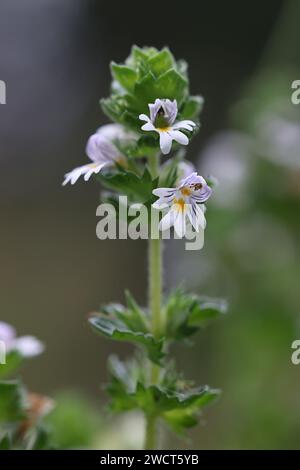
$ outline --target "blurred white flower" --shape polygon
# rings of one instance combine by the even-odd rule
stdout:
[[[266,157],[271,161],[276,164],[282,165],[291,168],[300,168],[300,122],[295,120],[287,119],[275,114],[267,114],[262,116],[257,127],[258,145],[258,149],[261,155]]]
[[[15,329],[10,325],[4,322],[0,322],[0,341],[3,341],[6,347],[6,352],[17,351],[22,357],[32,357],[36,356],[40,354],[44,351],[44,347],[43,343],[36,338],[32,336],[27,336],[17,337]]]
[[[93,163],[86,164],[76,168],[65,174],[65,178],[63,182],[63,186],[69,183],[75,184],[80,177],[80,176],[84,175],[84,180],[88,181],[92,174],[97,174],[105,167],[113,166],[116,162],[120,164],[125,164],[125,158],[117,147],[112,141],[125,141],[134,137],[132,133],[126,131],[122,126],[115,124],[109,124],[101,127],[97,131],[97,132],[90,137],[87,143],[86,150],[87,155]]]
[[[225,131],[219,133],[210,140],[208,144],[200,154],[199,159],[204,174],[212,174],[217,179],[218,183],[214,188],[214,194],[213,203],[222,207],[236,207],[243,203],[246,193],[245,188],[251,173],[251,159],[254,149],[253,147],[254,143],[252,139],[246,135],[235,131]]]

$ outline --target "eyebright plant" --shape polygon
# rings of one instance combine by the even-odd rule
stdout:
[[[167,295],[163,293],[162,254],[162,238],[159,232],[173,226],[178,237],[185,237],[187,224],[191,224],[195,231],[205,231],[205,204],[212,192],[211,184],[198,174],[193,165],[184,159],[186,147],[199,128],[199,117],[203,102],[202,96],[190,96],[186,61],[176,61],[169,49],[141,48],[134,46],[124,64],[111,63],[112,82],[110,97],[101,100],[102,111],[115,123],[102,126],[88,139],[86,153],[91,162],[66,173],[63,184],[74,184],[82,175],[87,182],[92,176],[106,189],[105,196],[113,200],[119,195],[126,195],[131,203],[142,203],[165,212],[158,227],[152,227],[158,235],[149,239],[149,305],[142,308],[127,291],[125,305],[111,304],[103,306],[99,312],[90,315],[89,322],[94,331],[113,340],[133,343],[137,348],[135,356],[125,363],[113,355],[109,360],[110,382],[106,388],[111,399],[110,406],[115,413],[136,409],[141,410],[145,416],[145,449],[158,448],[157,433],[158,422],[163,421],[172,429],[180,434],[197,423],[203,408],[217,398],[220,392],[205,385],[199,387],[176,372],[174,364],[170,359],[170,345],[177,341],[190,342],[192,336],[213,319],[226,311],[226,304],[222,301],[187,293],[177,287]],[[172,157],[166,161],[165,155]]]

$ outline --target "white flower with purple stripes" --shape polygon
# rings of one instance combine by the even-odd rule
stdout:
[[[191,224],[197,232],[205,229],[206,223],[204,212],[204,204],[209,198],[212,191],[203,177],[194,172],[180,181],[177,188],[156,188],[152,193],[160,198],[152,206],[157,209],[163,209],[170,208],[161,220],[159,227],[161,231],[166,230],[173,226],[177,235],[181,238],[185,236],[186,232],[186,219],[188,218]]]
[[[67,173],[63,182],[63,186],[69,183],[75,184],[80,177],[80,176],[84,176],[84,180],[88,181],[92,174],[96,174],[106,167],[113,166],[116,162],[122,165],[125,161],[125,158],[111,140],[123,140],[126,135],[125,131],[118,124],[109,124],[99,128],[97,132],[90,137],[86,146],[86,153],[92,162],[76,168]]]
[[[168,154],[171,149],[173,140],[183,145],[188,145],[189,141],[188,137],[182,132],[179,130],[184,129],[191,132],[196,125],[192,120],[184,120],[177,122],[175,122],[178,113],[177,100],[172,101],[168,99],[156,99],[154,103],[149,104],[150,117],[145,114],[140,114],[139,119],[147,122],[140,128],[145,131],[154,131],[158,133],[160,137],[160,147],[163,154]]]

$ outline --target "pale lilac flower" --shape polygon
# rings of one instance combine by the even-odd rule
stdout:
[[[210,196],[212,191],[203,177],[194,172],[180,181],[178,187],[174,188],[156,188],[152,193],[160,198],[153,204],[153,208],[160,209],[169,208],[168,212],[161,220],[159,226],[160,230],[165,230],[173,226],[177,235],[181,238],[186,234],[186,217],[197,232],[205,229],[206,223],[203,203],[207,201]]]
[[[63,182],[63,186],[69,183],[74,184],[76,183],[80,176],[84,175],[84,180],[88,181],[92,174],[98,174],[104,167],[108,167],[113,165],[117,162],[122,165],[125,161],[125,158],[111,140],[119,140],[124,139],[125,132],[121,126],[117,126],[113,125],[106,125],[98,129],[98,131],[89,138],[86,147],[86,153],[92,162],[76,168],[66,174]]]
[[[5,345],[7,353],[13,351],[17,351],[21,356],[26,357],[32,357],[36,356],[40,354],[44,351],[44,347],[43,343],[36,338],[32,336],[27,336],[17,337],[15,329],[10,325],[4,322],[0,322],[0,341],[3,341]]]
[[[188,145],[189,141],[188,137],[183,132],[179,132],[181,128],[191,132],[196,125],[192,120],[186,120],[175,122],[178,113],[177,102],[176,100],[172,101],[168,99],[156,99],[154,103],[149,104],[150,117],[145,114],[140,114],[139,119],[147,122],[140,128],[145,131],[154,131],[158,133],[160,137],[160,147],[163,154],[167,154],[170,152],[173,140],[183,145]]]

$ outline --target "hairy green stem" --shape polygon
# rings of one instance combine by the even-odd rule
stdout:
[[[152,331],[153,336],[157,338],[161,336],[163,329],[163,320],[161,312],[162,294],[163,281],[162,276],[162,242],[160,238],[150,238],[149,243],[149,302],[151,315]],[[157,432],[156,425],[156,420],[155,416],[146,416],[145,450],[155,449],[156,443],[156,436]],[[149,165],[151,173],[154,178],[159,174],[159,155],[154,155],[149,158]],[[150,383],[154,385],[159,382],[160,374],[160,367],[152,363],[151,362],[150,377]]]

